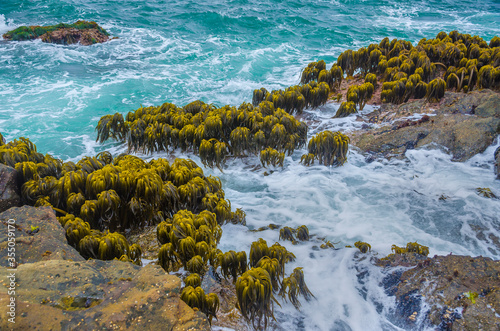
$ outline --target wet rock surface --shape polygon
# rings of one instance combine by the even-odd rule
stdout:
[[[24,330],[66,330],[82,328],[92,330],[114,329],[147,330],[209,330],[208,322],[202,313],[193,311],[179,297],[181,282],[179,278],[166,274],[161,267],[152,265],[142,268],[127,262],[115,261],[93,261],[79,262],[58,260],[21,264],[16,270],[16,279],[18,286],[16,290],[16,328]],[[0,289],[0,305],[7,305],[9,298],[7,290],[3,285]],[[1,314],[0,329],[8,329],[10,326],[5,314]],[[8,269],[0,268],[0,278],[7,279]]]
[[[0,164],[0,213],[12,207],[20,206],[21,202],[18,181],[17,176],[17,172],[15,169],[2,164]]]
[[[387,275],[383,282],[389,295],[395,295],[397,305],[394,318],[397,324],[404,328],[412,328],[418,325],[429,325],[439,330],[500,330],[500,261],[495,261],[489,258],[449,255],[430,258],[413,253],[402,254],[390,255],[388,259],[378,263],[395,269]],[[397,267],[411,267],[410,269]]]
[[[14,272],[7,260],[8,234],[9,219],[14,219],[15,246],[16,252],[15,286],[16,314],[15,325],[9,322],[7,314],[0,314],[0,330],[71,330],[78,329],[101,330],[107,329],[134,330],[210,330],[209,324],[205,315],[188,307],[180,298],[181,281],[178,277],[167,274],[159,265],[149,265],[143,268],[128,262],[117,261],[84,260],[72,246],[68,245],[64,231],[51,208],[23,206],[19,208],[12,208],[0,215],[0,250],[6,254],[2,254],[0,270],[1,283],[0,290],[0,305],[7,306],[10,300],[9,289],[11,280],[7,277]],[[32,227],[39,227],[35,231]]]
[[[239,310],[236,308],[237,302],[236,290],[233,283],[223,278],[219,275],[213,272],[213,268],[211,268],[204,277],[201,285],[206,293],[216,293],[220,300],[220,306],[217,314],[217,318],[212,321],[213,326],[229,328],[234,330],[249,331],[252,329],[245,320]]]
[[[40,207],[38,208],[27,206],[21,207],[14,207],[0,214],[0,251],[6,253],[0,255],[0,266],[5,267],[10,267],[7,253],[9,234],[8,236],[9,229],[13,230],[15,239],[15,254],[17,263],[30,263],[55,259],[62,260],[84,261],[84,258],[71,246],[67,242],[64,229],[62,228],[53,211],[50,207]]]
[[[500,147],[498,147],[495,152],[494,154],[495,168],[496,179],[500,179]]]
[[[465,93],[446,92],[445,96],[438,104],[430,104],[425,99],[411,100],[401,105],[385,104],[371,113],[357,119],[366,122],[364,129],[350,133],[351,143],[363,152],[384,157],[403,157],[406,150],[430,146],[434,148],[439,148],[453,156],[452,161],[464,161],[479,153],[483,152],[493,141],[500,131],[500,93],[489,90],[482,90]]]

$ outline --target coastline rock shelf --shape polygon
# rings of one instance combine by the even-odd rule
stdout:
[[[489,258],[452,255],[428,257],[415,253],[405,253],[401,254],[392,254],[378,261],[378,265],[387,267],[388,272],[382,283],[388,295],[395,296],[397,307],[394,313],[394,318],[397,325],[406,329],[413,329],[420,322],[426,321],[427,324],[437,326],[439,330],[498,330],[500,326],[500,319],[497,314],[500,309],[499,275],[500,271],[500,261],[495,261]]]
[[[349,133],[351,143],[363,152],[373,156],[394,157],[403,157],[407,150],[419,148],[431,144],[451,154],[453,161],[466,161],[476,154],[484,152],[491,144],[500,131],[500,109],[498,105],[500,101],[500,94],[487,89],[468,93],[446,92],[439,105],[426,103],[423,99],[409,101],[400,105],[384,104],[374,111],[366,115],[358,117],[359,121],[366,123],[365,128]]]
[[[7,251],[8,235],[8,219],[15,219],[16,259],[19,263],[15,272],[16,292],[16,311],[15,330],[64,330],[81,328],[101,330],[106,329],[135,330],[142,329],[192,330],[210,330],[208,321],[202,313],[193,310],[180,299],[181,281],[178,277],[166,274],[160,266],[150,265],[143,268],[133,264],[120,261],[85,260],[66,240],[64,231],[51,208],[23,206],[19,208],[14,207],[0,214],[0,246],[3,251]],[[12,272],[5,257],[0,262],[0,275],[5,281]],[[6,306],[10,300],[8,286],[0,286],[0,304]],[[0,329],[8,331],[12,327],[7,314],[0,314]]]
[[[44,42],[67,45],[78,43],[85,46],[101,43],[105,42],[109,40],[109,33],[95,22],[92,22],[80,20],[72,24],[58,23],[60,24],[49,26],[23,26],[19,27],[14,30],[9,31],[1,36],[6,40],[19,41],[40,39]]]

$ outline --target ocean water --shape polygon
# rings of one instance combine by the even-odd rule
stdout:
[[[125,113],[141,106],[172,102],[180,106],[198,99],[218,105],[236,105],[251,100],[253,90],[262,87],[271,90],[299,83],[301,69],[310,62],[325,59],[329,68],[343,49],[364,47],[385,37],[406,39],[414,43],[421,39],[434,37],[438,32],[455,30],[480,36],[488,41],[500,32],[500,3],[496,1],[360,1],[293,1],[259,0],[212,1],[208,4],[186,0],[178,1],[125,1],[1,0],[0,5],[0,34],[22,25],[44,25],[62,22],[71,23],[79,19],[94,20],[119,39],[89,47],[45,44],[39,41],[7,42],[0,39],[0,132],[9,140],[25,135],[37,144],[39,150],[71,161],[106,149],[116,153],[125,149],[114,141],[98,146],[94,129],[100,116],[117,112]],[[286,267],[288,273],[298,266],[304,267],[305,280],[316,299],[303,303],[300,312],[285,302],[275,313],[278,325],[288,330],[398,330],[390,316],[395,301],[378,285],[384,274],[354,249],[317,250],[322,236],[340,248],[360,240],[369,242],[380,258],[389,253],[391,245],[416,241],[430,247],[431,255],[452,253],[500,258],[494,239],[500,237],[500,202],[476,195],[475,187],[488,187],[499,196],[500,186],[493,173],[493,153],[498,143],[465,163],[453,163],[445,153],[431,149],[408,151],[406,160],[379,160],[369,163],[353,149],[345,166],[338,168],[315,166],[307,168],[297,163],[304,150],[286,158],[285,166],[264,177],[264,170],[251,171],[259,162],[256,157],[230,161],[224,171],[204,169],[208,173],[222,177],[224,189],[234,208],[241,207],[247,212],[247,227],[226,224],[220,246],[222,250],[248,250],[252,241],[262,237],[271,244],[279,240],[277,230],[249,231],[272,223],[296,227],[305,223],[315,236],[311,242],[295,245],[281,242],[296,254],[297,260]],[[304,119],[312,123],[309,135],[325,129],[350,130],[360,125],[351,118],[331,120],[339,105],[327,104],[319,109],[306,111]],[[190,157],[200,164],[197,156],[178,153],[179,157]],[[441,194],[450,198],[439,201]]]

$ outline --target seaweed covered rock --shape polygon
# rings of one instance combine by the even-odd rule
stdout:
[[[5,279],[12,274],[12,268],[16,267],[15,275],[16,289],[16,328],[25,330],[34,329],[75,329],[82,325],[95,329],[142,329],[152,327],[159,329],[164,327],[175,330],[209,330],[208,322],[203,314],[193,311],[179,297],[181,282],[179,278],[166,274],[159,266],[149,265],[143,268],[131,263],[117,260],[109,261],[91,260],[87,261],[66,241],[66,233],[50,207],[36,207],[24,206],[12,208],[0,214],[0,248],[7,252],[9,231],[15,234],[15,262],[7,260],[7,253],[0,261],[0,276]],[[7,304],[11,297],[8,293],[8,287],[0,287],[0,304]],[[4,313],[0,318],[0,329],[8,329],[12,326]]]
[[[19,265],[15,274],[18,286],[16,290],[16,329],[28,330],[35,329],[46,329],[61,330],[82,328],[99,330],[108,329],[133,330],[141,329],[194,330],[210,330],[209,323],[202,313],[192,310],[180,298],[181,282],[179,278],[165,273],[159,266],[149,265],[143,268],[130,263],[118,261],[102,261],[96,260],[80,262],[63,260],[53,260]],[[6,306],[9,301],[8,288],[1,286],[0,291],[0,304]],[[12,325],[7,319],[7,313],[0,316],[0,328],[8,330]],[[0,267],[0,277],[7,279],[10,269]]]
[[[269,148],[275,149],[279,153],[292,154],[294,150],[301,147],[305,144],[307,136],[307,125],[288,114],[285,106],[276,106],[282,101],[288,103],[285,93],[285,100],[278,96],[274,103],[270,101],[260,101],[257,106],[247,103],[240,104],[239,108],[228,106],[219,108],[199,101],[195,101],[181,108],[171,103],[166,103],[157,107],[142,107],[127,114],[125,118],[121,114],[105,115],[99,121],[96,128],[98,133],[97,140],[101,143],[109,139],[115,139],[127,143],[130,151],[140,151],[150,153],[173,150],[179,148],[183,150],[191,150],[199,155],[205,166],[222,168],[228,156],[244,156],[252,154],[257,154]],[[310,102],[319,102],[316,97],[321,96],[325,102],[328,95],[328,86],[319,85],[310,91],[313,96]]]
[[[60,24],[49,26],[22,26],[3,34],[3,38],[7,40],[20,41],[27,40],[40,39],[44,42],[68,45],[78,43],[82,45],[89,45],[106,42],[109,38],[109,33],[101,27],[96,22],[92,22],[80,20],[72,24],[58,23]]]
[[[12,207],[20,206],[21,202],[18,177],[17,171],[13,168],[2,164],[0,164],[0,213]]]
[[[358,106],[362,110],[363,102],[371,98],[360,98],[358,93],[353,94],[352,87],[368,82],[374,86],[372,104],[385,103],[400,104],[409,100],[424,98],[430,102],[438,102],[444,95],[445,91],[467,92],[489,88],[497,91],[500,86],[500,49],[497,37],[492,38],[489,44],[480,37],[453,31],[449,33],[441,32],[434,38],[423,38],[415,46],[409,41],[385,38],[379,44],[373,43],[357,50],[348,49],[340,54],[330,70],[326,70],[325,61],[312,62],[303,70],[301,83],[326,82],[332,91],[338,92],[349,101],[357,103],[361,101]],[[347,78],[343,80],[344,72]]]
[[[22,207],[14,207],[0,214],[0,250],[7,252],[9,233],[9,229],[13,230],[15,241],[15,249],[16,263],[31,263],[42,261],[57,259],[79,261],[85,261],[73,247],[68,244],[64,230],[57,219],[53,210],[48,207],[37,207],[24,206]],[[7,254],[3,254],[0,258],[0,265],[4,267],[13,267],[9,262]]]
[[[392,267],[403,266],[410,266],[414,267],[401,273],[401,269],[397,269],[384,280],[387,292],[395,295],[397,306],[395,311],[397,324],[404,328],[413,328],[418,324],[429,324],[433,327],[442,330],[496,330],[500,328],[500,319],[497,314],[500,310],[500,261],[496,261],[483,257],[457,256],[453,255],[428,257],[414,253],[407,254],[396,254],[387,261]],[[402,256],[407,258],[397,258]]]
[[[130,244],[122,234],[108,232],[116,230],[123,232],[145,226],[159,224],[182,211],[184,215],[209,215],[210,225],[214,232],[207,235],[205,230],[196,238],[215,246],[221,235],[220,225],[226,222],[245,224],[245,213],[238,209],[233,212],[229,201],[225,199],[220,180],[216,177],[204,175],[202,170],[193,160],[177,159],[170,164],[166,159],[156,159],[146,162],[138,157],[130,155],[123,155],[113,158],[109,152],[103,152],[94,157],[85,157],[76,163],[64,162],[49,155],[38,153],[35,145],[27,139],[21,138],[0,146],[0,162],[16,167],[22,186],[22,198],[25,203],[36,206],[49,206],[59,213],[58,220],[63,227],[69,244],[75,248],[86,258],[96,258],[106,260],[119,259],[140,264],[142,251],[138,244]],[[176,235],[177,241],[187,239],[183,232]],[[182,261],[184,265],[193,255]]]
[[[414,100],[400,105],[386,104],[359,120],[366,121],[366,128],[350,133],[351,143],[364,152],[390,157],[396,156],[401,157],[407,150],[420,148],[426,145],[438,146],[448,153],[453,154],[453,161],[464,161],[479,153],[483,152],[493,141],[500,131],[500,109],[498,105],[500,101],[500,94],[491,90],[484,90],[467,93],[446,92],[444,97],[438,105],[430,105],[423,100]],[[382,124],[377,128],[371,128],[371,123]],[[407,118],[415,115],[415,120]]]

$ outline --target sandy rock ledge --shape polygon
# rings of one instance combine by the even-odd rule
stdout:
[[[15,274],[16,324],[8,322],[9,317],[5,312],[0,314],[0,330],[70,330],[82,328],[89,330],[119,329],[126,330],[211,330],[205,315],[190,308],[180,299],[181,281],[178,277],[167,274],[160,266],[154,265],[140,267],[128,262],[92,260],[85,261],[74,248],[67,244],[64,232],[51,209],[47,207],[39,208],[24,206],[20,208],[12,208],[0,215],[0,249],[2,253],[0,272],[0,305],[6,307],[10,299],[8,276],[13,272],[11,268],[7,268],[7,227],[9,218],[15,220],[16,253],[17,267]],[[38,225],[38,231],[31,230]]]

